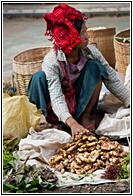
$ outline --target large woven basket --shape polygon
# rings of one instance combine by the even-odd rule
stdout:
[[[42,64],[44,56],[50,51],[51,47],[45,47],[43,48],[38,48],[30,49],[26,51],[24,51],[14,57],[13,62],[13,80],[14,86],[15,86],[17,90],[17,94],[20,95],[27,95],[27,89],[29,82],[31,78],[34,73],[42,70]]]
[[[116,63],[118,72],[123,73],[121,74],[126,75],[126,71],[127,67],[130,63],[130,29],[126,29],[121,31],[116,34],[115,33],[114,40],[114,47],[115,51]]]
[[[93,28],[88,28],[87,30],[89,37],[89,44],[93,45],[99,49],[102,54],[109,64],[111,66],[114,68],[115,68],[115,57],[113,41],[114,36],[116,32],[115,31],[115,27],[91,27]]]

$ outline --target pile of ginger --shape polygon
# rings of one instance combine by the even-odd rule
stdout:
[[[103,136],[98,139],[94,136],[91,135],[90,132],[82,132],[84,133],[77,134],[72,142],[68,143],[65,145],[60,149],[59,150],[58,154],[56,154],[49,159],[49,164],[51,168],[54,168],[63,174],[66,170],[67,171],[78,174],[85,174],[86,172],[91,173],[98,169],[107,169],[110,165],[115,164],[120,165],[124,162],[124,158],[128,153],[124,151],[122,145],[116,141],[112,141],[107,137]]]

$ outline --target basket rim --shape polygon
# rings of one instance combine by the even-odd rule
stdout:
[[[107,30],[107,29],[115,29],[116,27],[113,27],[113,26],[97,26],[97,27],[90,27],[90,28],[88,27],[87,30],[91,30],[91,29],[95,31],[99,30],[99,31],[102,30],[103,31],[103,30]],[[98,29],[95,29],[95,28],[98,28]],[[101,27],[101,28],[100,28]],[[104,28],[103,27],[104,27]],[[103,29],[102,29],[103,28]]]
[[[130,43],[124,43],[117,40],[116,37],[120,37],[118,36],[121,32],[122,33],[129,31],[130,31],[130,28],[128,28],[123,30],[122,30],[118,32],[114,35],[114,42],[120,45],[126,46],[130,46]]]
[[[127,29],[124,29],[116,33],[114,36],[119,35],[117,34],[122,33],[130,30],[130,28],[125,28]]]
[[[21,63],[15,60],[16,57],[21,54],[32,50],[33,51],[38,49],[51,48],[54,46],[36,47],[36,48],[27,49],[27,50],[22,51],[17,54],[13,57],[13,59],[12,59],[15,63],[18,63],[21,64]],[[28,64],[31,64],[31,62],[28,62]],[[38,61],[38,62],[41,62],[42,60]],[[22,64],[24,64],[24,62],[22,62]],[[36,63],[36,62],[32,62],[32,63]],[[27,62],[26,62],[27,63]]]
[[[43,60],[44,59],[36,61],[32,62],[21,62],[15,61],[13,58],[13,63],[17,64],[21,65],[19,64],[28,65],[32,64],[41,63]]]

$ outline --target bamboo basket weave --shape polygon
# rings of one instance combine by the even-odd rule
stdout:
[[[91,27],[93,28],[89,28],[88,27],[87,32],[89,36],[89,44],[93,45],[99,49],[102,54],[109,64],[111,66],[114,68],[115,68],[115,57],[113,41],[114,36],[116,32],[115,31],[115,27]]]
[[[29,82],[31,78],[34,73],[42,70],[42,64],[44,56],[50,51],[51,47],[46,47],[42,48],[36,48],[25,51],[22,52],[14,57],[13,62],[13,80],[14,86],[15,86],[17,90],[17,94],[20,95],[27,95],[27,89]]]
[[[118,72],[123,73],[121,74],[126,75],[126,71],[127,67],[130,63],[130,29],[126,29],[121,31],[116,34],[115,33],[114,40],[114,45],[115,53],[117,68]],[[128,43],[125,42],[128,41]]]

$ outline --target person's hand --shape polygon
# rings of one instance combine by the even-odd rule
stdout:
[[[66,121],[66,124],[71,128],[72,138],[73,140],[75,136],[75,135],[79,133],[81,133],[85,131],[89,132],[89,130],[84,127],[77,122],[73,117],[69,117]]]
[[[70,128],[71,128],[72,138],[73,140],[75,136],[75,135],[79,133],[88,132],[89,132],[89,130],[85,128],[77,122],[76,122],[72,124]]]

